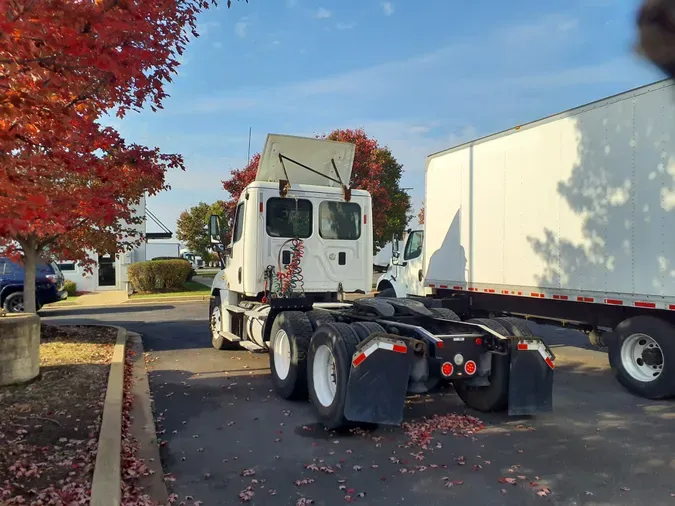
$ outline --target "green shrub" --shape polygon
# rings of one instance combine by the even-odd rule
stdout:
[[[70,280],[66,280],[65,279],[64,288],[70,297],[76,296],[76,287],[77,289],[76,283]]]
[[[182,289],[183,285],[187,280],[192,268],[189,262],[183,259],[177,259],[175,260],[152,260],[133,264],[128,267],[128,275],[129,279],[137,291],[146,292],[169,291]]]

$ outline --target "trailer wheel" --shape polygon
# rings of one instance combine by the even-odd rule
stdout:
[[[218,350],[233,350],[239,348],[239,343],[228,340],[217,331],[221,326],[222,316],[221,301],[220,296],[217,296],[211,300],[210,307],[210,316],[209,320],[212,346]]]
[[[621,322],[615,330],[614,335],[609,344],[609,361],[618,381],[630,392],[641,397],[651,399],[661,399],[675,395],[675,343],[672,339],[675,329],[670,323],[652,316],[637,316]]]
[[[352,327],[345,323],[331,323],[320,326],[312,337],[308,355],[308,368],[307,373],[309,397],[314,407],[320,422],[328,429],[335,429],[345,426],[349,423],[344,416],[344,409],[347,395],[348,381],[351,368],[352,357],[359,342],[358,336]]]
[[[354,330],[358,337],[360,342],[361,342],[368,338],[371,334],[376,333],[385,333],[385,329],[380,325],[374,322],[357,322],[351,324],[350,327]]]
[[[505,410],[508,406],[510,357],[507,355],[492,354],[491,371],[488,378],[490,382],[489,386],[478,387],[472,386],[465,381],[457,381],[453,382],[456,391],[461,400],[469,407],[482,412],[492,412]]]
[[[443,319],[451,320],[456,321],[461,321],[460,317],[453,311],[447,308],[440,307],[442,308],[429,308],[429,310],[437,316]]]
[[[534,334],[529,327],[525,321],[521,319],[513,317],[499,317],[494,319],[503,325],[507,330],[508,334],[517,337],[524,337],[522,338],[534,337]]]
[[[327,323],[331,323],[335,321],[332,315],[327,311],[318,309],[314,309],[305,313],[306,316],[311,324],[313,332],[321,325]]]
[[[275,319],[271,329],[269,348],[271,374],[275,390],[283,399],[307,399],[307,353],[312,335],[312,327],[310,322],[303,312],[293,311],[281,312]]]

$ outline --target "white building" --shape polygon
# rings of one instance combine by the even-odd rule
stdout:
[[[143,243],[135,249],[119,255],[99,254],[95,251],[87,252],[90,257],[97,261],[91,273],[87,272],[74,261],[70,260],[62,260],[57,262],[66,279],[74,282],[78,292],[88,292],[112,290],[129,290],[128,282],[127,269],[130,264],[151,259],[146,257],[146,250],[150,250],[151,256],[155,256],[157,248],[153,248],[155,242],[153,238],[162,239],[171,238],[172,233],[158,221],[146,207],[144,197],[136,208],[136,213],[147,217],[142,224],[131,226],[141,234],[145,234],[149,244]],[[148,216],[166,230],[160,233],[147,233],[147,220]],[[175,250],[166,242],[161,242],[164,250]],[[176,254],[179,249],[177,241],[175,245]],[[161,256],[172,256],[167,254]]]

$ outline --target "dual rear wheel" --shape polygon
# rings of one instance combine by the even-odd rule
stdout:
[[[272,327],[269,347],[271,371],[275,389],[280,396],[286,399],[310,399],[320,420],[326,428],[333,429],[349,424],[343,415],[345,405],[352,358],[359,343],[373,332],[385,332],[379,324],[362,322],[350,324],[336,322],[328,312],[317,310],[306,313],[298,312],[284,312],[277,317]]]

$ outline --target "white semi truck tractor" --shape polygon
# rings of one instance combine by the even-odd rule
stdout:
[[[376,282],[379,295],[437,302],[466,318],[511,316],[574,327],[587,332],[593,344],[605,346],[618,381],[635,395],[655,399],[675,396],[675,85],[670,78],[430,155],[427,160],[425,182],[425,220],[422,228],[408,231],[403,251],[396,250],[387,273]]]
[[[371,195],[349,187],[355,149],[353,144],[282,135],[268,135],[255,181],[244,190],[236,208],[230,237],[223,237],[219,217],[211,216],[209,226],[212,241],[222,256],[224,268],[214,277],[210,307],[210,332],[213,346],[218,349],[269,350],[272,383],[278,394],[285,399],[310,398],[320,422],[331,429],[357,422],[400,425],[407,393],[424,393],[442,382],[452,382],[467,406],[484,411],[506,410],[514,416],[552,410],[553,354],[541,340],[529,334],[522,336],[518,320],[507,318],[481,319],[463,323],[454,312],[430,301],[426,304],[405,298],[365,298],[345,303],[345,293],[366,293],[371,290],[373,238]]]

